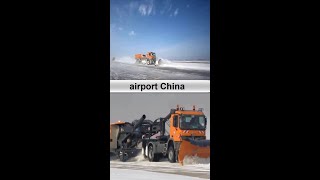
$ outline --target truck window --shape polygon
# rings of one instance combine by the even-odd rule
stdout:
[[[199,117],[199,122],[201,126],[205,127],[205,118],[202,116]]]
[[[165,131],[164,135],[168,136],[170,133],[169,134],[170,130],[170,121],[166,121],[165,124]]]
[[[180,129],[187,130],[205,130],[205,118],[204,116],[190,115],[184,115],[181,117],[180,124]]]

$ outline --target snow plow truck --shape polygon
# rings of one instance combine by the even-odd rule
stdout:
[[[153,52],[149,52],[146,54],[135,54],[135,56],[136,64],[153,65],[158,66],[156,65],[160,65],[161,61],[161,59],[157,60],[156,55],[157,54]]]
[[[155,162],[160,160],[160,158],[167,158],[170,163],[178,162],[182,164],[185,157],[190,156],[188,157],[196,156],[202,158],[206,158],[210,157],[210,140],[206,139],[206,133],[207,120],[201,108],[196,111],[194,105],[192,110],[184,110],[184,108],[177,106],[177,109],[171,109],[169,114],[165,117],[156,119],[155,121],[145,120],[146,116],[144,115],[138,120],[133,121],[132,123],[126,122],[122,122],[112,123],[110,126],[110,153],[118,157],[122,161],[126,161],[131,158],[136,156],[140,153],[151,162]]]

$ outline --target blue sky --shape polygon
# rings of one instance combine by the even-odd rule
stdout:
[[[129,56],[133,57],[137,53],[145,53],[149,51],[155,52],[158,57],[169,59],[210,59],[210,0],[111,0],[110,9],[110,47],[111,57],[120,57]]]

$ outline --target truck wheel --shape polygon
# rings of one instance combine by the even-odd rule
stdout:
[[[154,154],[153,147],[154,146],[149,146],[148,151],[148,158],[150,162],[155,162],[159,160],[158,155]]]
[[[176,156],[173,146],[171,145],[168,150],[168,158],[169,162],[174,163],[176,162]]]

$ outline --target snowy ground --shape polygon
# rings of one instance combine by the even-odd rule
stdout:
[[[110,66],[110,79],[113,80],[157,80],[155,79],[162,80],[210,80],[210,61],[172,61],[163,59],[161,66],[145,65],[140,65],[134,64],[135,60],[131,58],[122,58],[114,60],[116,61],[111,61]]]
[[[110,179],[113,180],[123,179],[130,180],[162,180],[166,179],[183,180],[202,180],[202,178],[192,177],[185,176],[173,174],[158,173],[154,172],[150,172],[138,170],[121,169],[115,168],[110,168]]]
[[[110,165],[111,179],[120,179],[126,176],[126,180],[145,179],[151,179],[158,180],[156,179],[174,178],[177,180],[183,179],[187,180],[191,179],[198,180],[210,179],[210,158],[206,159],[201,159],[201,160],[194,158],[190,158],[185,162],[183,166],[178,163],[170,163],[165,159],[163,159],[159,162],[150,162],[146,160],[141,156],[132,159],[127,162],[121,162],[118,160],[114,160],[110,161]],[[201,164],[197,164],[200,162]]]

